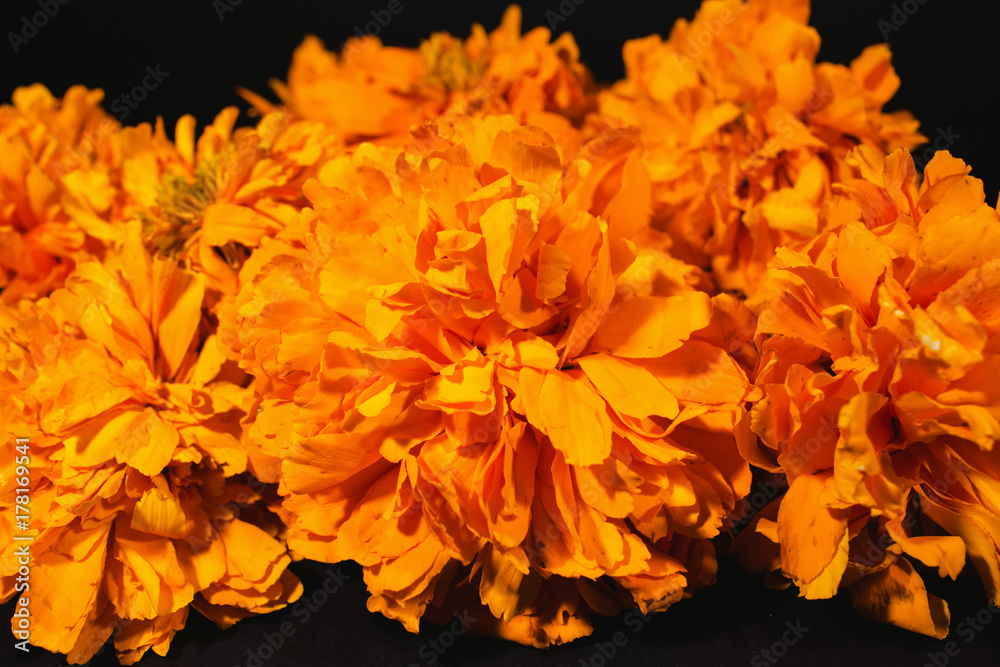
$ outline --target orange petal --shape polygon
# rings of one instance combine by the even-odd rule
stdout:
[[[939,639],[945,638],[949,633],[950,615],[947,603],[927,591],[922,579],[906,559],[901,559],[887,568],[863,578],[850,587],[855,608],[860,614],[869,619],[893,625]]]

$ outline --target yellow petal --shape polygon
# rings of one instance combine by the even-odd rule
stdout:
[[[131,523],[131,527],[137,530],[166,537],[178,538],[184,536],[185,531],[186,517],[180,502],[178,498],[169,492],[157,488],[153,488],[143,494],[133,511]]]
[[[154,275],[159,281],[167,281],[169,285],[158,285],[158,289],[165,291],[167,295],[157,333],[157,337],[165,367],[163,374],[164,378],[172,379],[184,360],[201,323],[201,310],[205,292],[205,280],[202,274],[177,270],[161,269],[162,264],[158,261]]]
[[[671,393],[643,366],[605,354],[601,353],[582,357],[577,361],[580,367],[595,386],[600,394],[614,410],[622,414],[640,418],[660,416],[672,419],[678,415],[679,409],[677,398]]]
[[[489,607],[494,616],[507,621],[525,611],[534,601],[543,580],[539,574],[533,571],[523,572],[514,561],[491,547],[487,547],[479,556],[483,564],[481,573],[480,594],[482,602]]]
[[[794,480],[781,502],[778,514],[778,539],[781,546],[782,568],[785,574],[794,580],[808,599],[831,598],[836,592],[848,561],[848,536],[847,525],[850,510],[826,507],[826,501],[831,495],[826,485],[827,476],[801,475]]]
[[[562,371],[555,370],[546,372],[538,394],[537,421],[528,419],[548,435],[554,447],[565,454],[568,464],[580,466],[597,465],[607,458],[611,451],[611,423],[607,413],[607,405],[584,375],[578,371]]]
[[[597,351],[608,351],[616,356],[630,358],[646,358],[659,357],[678,349],[691,333],[708,325],[711,318],[712,309],[711,298],[703,292],[690,292],[682,295],[667,297],[650,296],[633,298],[622,303],[597,331],[592,342],[592,350]]]

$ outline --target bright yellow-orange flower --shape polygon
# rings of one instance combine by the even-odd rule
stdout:
[[[964,162],[939,151],[919,182],[910,153],[901,149],[887,156],[862,145],[845,158],[855,175],[834,188],[839,193],[822,209],[820,225],[833,230],[797,247],[779,249],[752,304],[758,315],[758,343],[762,352],[755,380],[765,396],[752,410],[752,426],[764,445],[744,452],[753,464],[786,474],[790,485],[776,513],[760,520],[756,529],[778,544],[781,571],[809,598],[831,597],[841,586],[850,586],[858,610],[868,616],[939,638],[948,633],[948,605],[928,592],[909,560],[917,561],[955,578],[967,562],[975,567],[994,603],[1000,603],[1000,462],[994,445],[1000,436],[1000,247],[1000,216],[985,200],[982,182],[971,177]],[[765,558],[757,568],[771,567]]]
[[[207,278],[211,304],[223,295],[236,293],[236,272],[261,238],[282,228],[306,202],[301,190],[303,182],[315,174],[315,169],[340,148],[329,132],[316,123],[292,120],[286,113],[276,112],[265,115],[255,128],[234,128],[239,111],[234,106],[223,110],[196,140],[194,117],[185,115],[177,122],[174,142],[168,141],[162,122],[123,129],[119,136],[122,158],[122,188],[129,205],[108,222],[137,218],[142,221],[146,246],[156,254],[182,260]]]
[[[589,73],[579,61],[579,49],[569,32],[550,43],[550,30],[539,27],[521,36],[521,10],[515,5],[506,10],[500,27],[488,35],[480,24],[473,25],[472,34],[465,42],[446,33],[435,33],[417,49],[384,47],[376,37],[350,38],[339,55],[327,51],[316,37],[308,37],[295,53],[286,84],[276,82],[272,84],[290,114],[323,123],[350,144],[375,140],[406,142],[410,126],[443,115],[464,115],[474,113],[510,113],[525,121],[537,124],[559,122],[542,120],[549,112],[578,121],[594,106],[593,87]],[[246,96],[261,110],[270,110],[272,105],[262,98],[246,92]]]
[[[106,246],[122,242],[126,220],[141,219],[146,245],[153,253],[183,260],[207,277],[213,304],[222,293],[235,294],[235,272],[262,236],[274,233],[305,201],[300,186],[327,156],[339,151],[339,144],[320,124],[293,120],[284,113],[267,114],[255,128],[233,128],[239,111],[227,107],[196,141],[194,117],[184,116],[177,123],[174,142],[168,141],[162,121],[123,128],[97,108],[103,93],[74,86],[60,102],[40,85],[15,90],[13,107],[0,107],[0,286],[5,302],[44,295],[61,284],[81,251],[100,257]]]
[[[14,438],[30,438],[30,583],[31,643],[66,655],[71,663],[87,662],[112,634],[120,660],[129,665],[150,649],[164,655],[175,632],[184,626],[190,604],[224,628],[245,616],[282,607],[301,593],[299,581],[286,569],[290,561],[277,535],[277,522],[255,505],[266,487],[244,473],[247,461],[240,422],[251,399],[245,374],[231,361],[209,328],[204,307],[205,277],[164,259],[152,259],[143,247],[137,222],[129,226],[123,246],[111,252],[104,262],[82,258],[62,288],[36,303],[25,302],[0,310],[0,387],[5,391],[0,416],[5,448],[0,491],[0,599],[15,596],[16,548],[24,543],[13,541],[15,511]]]
[[[916,122],[905,112],[883,113],[881,108],[899,86],[886,45],[869,47],[848,67],[814,61],[821,39],[808,24],[809,0],[707,0],[692,21],[678,20],[666,42],[659,35],[631,41],[623,47],[627,78],[598,95],[602,121],[638,127],[646,150],[642,158],[652,178],[653,225],[672,235],[676,257],[711,270],[720,288],[752,294],[776,248],[819,234],[818,213],[833,184],[851,175],[843,161],[849,149],[859,144],[887,150],[919,144]],[[602,122],[594,122],[594,132],[603,131]]]
[[[650,244],[639,247],[627,239],[646,221],[641,198],[622,185],[622,167],[639,148],[626,133],[613,145],[567,149],[539,128],[520,125],[513,116],[490,116],[419,128],[407,151],[366,144],[331,162],[303,189],[314,205],[273,240],[265,239],[243,268],[238,303],[246,369],[256,375],[259,404],[251,432],[260,450],[249,455],[262,478],[280,477],[290,547],[304,556],[331,562],[352,558],[364,566],[370,606],[416,630],[421,616],[449,614],[457,600],[476,599],[497,619],[482,630],[539,646],[568,641],[590,632],[589,612],[612,613],[623,605],[658,611],[715,576],[711,539],[749,483],[749,470],[737,453],[736,437],[744,433],[744,403],[755,396],[741,365],[752,367],[753,316],[732,298],[699,292],[700,273]]]
[[[0,112],[0,428],[6,451],[30,439],[31,642],[85,663],[111,638],[123,664],[166,651],[192,606],[221,626],[292,603],[302,593],[284,544],[305,558],[360,562],[371,596],[367,605],[413,630],[466,608],[479,620],[471,630],[542,647],[588,635],[594,614],[663,610],[716,578],[713,542],[750,488],[750,463],[774,475],[776,498],[735,541],[741,563],[812,599],[849,589],[862,615],[939,638],[948,634],[949,606],[926,589],[915,561],[952,578],[973,567],[1000,605],[1000,218],[963,162],[940,152],[919,177],[908,150],[922,140],[910,115],[881,111],[899,86],[886,45],[869,47],[848,67],[815,61],[819,45],[806,0],[706,0],[693,21],[678,21],[667,40],[654,36],[625,44],[626,79],[598,93],[569,33],[555,39],[542,27],[521,35],[521,11],[513,5],[492,34],[476,24],[468,40],[437,32],[415,49],[385,47],[374,37],[349,40],[336,55],[311,36],[296,50],[287,83],[274,83],[281,105],[244,93],[262,116],[256,128],[236,128],[237,109],[224,109],[198,137],[193,117],[181,117],[170,141],[162,121],[124,128],[100,110],[101,91],[72,87],[60,101],[40,85],[18,89]],[[17,458],[0,464],[0,601],[17,596],[15,542]]]
[[[41,84],[15,89],[11,105],[0,106],[0,291],[0,301],[11,303],[19,299],[41,297],[60,285],[72,268],[75,256],[83,249],[98,253],[113,236],[106,225],[79,224],[73,214],[80,209],[95,209],[106,213],[114,204],[114,194],[109,184],[114,178],[115,157],[108,138],[118,131],[118,124],[98,107],[104,93],[79,86],[71,87],[60,101]]]

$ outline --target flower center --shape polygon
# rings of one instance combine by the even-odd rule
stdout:
[[[204,209],[215,201],[217,190],[216,170],[214,162],[204,161],[197,166],[193,180],[189,181],[184,175],[168,174],[162,179],[157,200],[159,208],[159,216],[145,220],[144,233],[148,246],[164,255],[175,257],[189,247],[200,228]]]
[[[441,85],[448,91],[464,91],[472,88],[485,71],[485,62],[472,59],[467,53],[462,41],[446,33],[436,33],[421,43],[420,50],[426,69],[426,77],[429,82]]]
[[[216,201],[219,190],[217,167],[219,160],[216,158],[199,162],[192,180],[180,174],[168,174],[162,178],[157,199],[158,214],[143,216],[143,230],[145,242],[151,252],[172,258],[187,254],[196,243],[201,229],[205,209]],[[238,243],[232,242],[213,250],[233,269],[238,271],[247,255],[246,249]]]

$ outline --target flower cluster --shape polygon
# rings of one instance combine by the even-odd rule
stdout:
[[[306,190],[314,209],[257,251],[240,275],[242,366],[257,378],[261,403],[252,433],[280,479],[290,548],[312,559],[361,562],[372,596],[369,605],[415,630],[437,587],[473,585],[504,636],[539,645],[567,641],[589,630],[583,611],[617,609],[621,598],[645,611],[665,607],[715,571],[711,543],[729,510],[748,491],[749,469],[739,456],[734,431],[755,391],[727,347],[753,331],[738,326],[752,317],[734,298],[697,290],[697,270],[626,239],[633,201],[624,189],[604,202],[612,162],[626,162],[634,144],[598,154],[586,146],[569,155],[552,137],[505,114],[423,129],[404,152],[367,145],[335,161]],[[571,611],[569,618],[552,613],[554,604]]]
[[[752,426],[762,445],[747,454],[756,466],[786,475],[789,491],[777,501],[777,515],[761,517],[755,529],[778,544],[778,552],[749,558],[781,571],[809,598],[831,597],[840,586],[848,586],[861,613],[936,637],[948,634],[948,605],[928,592],[910,559],[936,569],[940,576],[957,577],[967,561],[975,567],[996,604],[1000,602],[1000,464],[993,447],[1000,435],[1000,398],[994,378],[1000,366],[1000,216],[985,200],[982,182],[970,176],[965,163],[942,151],[928,165],[919,184],[911,155],[901,149],[887,156],[861,146],[847,156],[855,175],[841,185],[823,215],[829,231],[796,248],[780,248],[751,304],[759,316],[757,334],[761,360],[754,376],[765,397],[752,408]],[[747,540],[747,550],[764,548]]]
[[[625,80],[597,88],[572,37],[537,28],[522,35],[520,10],[513,6],[491,34],[477,25],[466,40],[438,32],[414,50],[384,46],[375,38],[351,39],[337,55],[309,36],[296,51],[285,83],[272,84],[280,103],[243,90],[260,119],[240,128],[237,108],[225,108],[202,132],[184,115],[169,138],[163,122],[123,127],[100,110],[101,92],[74,86],[59,100],[40,85],[18,89],[0,112],[0,422],[5,452],[26,437],[31,443],[29,477],[7,455],[0,470],[0,600],[24,593],[32,613],[31,642],[83,664],[110,640],[123,664],[166,651],[192,607],[222,627],[294,603],[303,589],[289,567],[292,557],[361,564],[372,609],[412,630],[472,609],[476,631],[544,648],[591,633],[594,615],[661,611],[715,581],[718,546],[730,542],[741,564],[812,600],[848,589],[860,614],[939,638],[948,634],[948,604],[928,591],[916,566],[953,578],[973,568],[1000,605],[1000,389],[1000,218],[963,161],[941,152],[919,174],[908,151],[923,141],[913,117],[881,110],[899,86],[886,45],[869,47],[849,66],[815,62],[820,37],[808,24],[808,0],[708,0],[692,21],[624,45]],[[752,487],[753,471],[770,477],[774,499],[740,531],[731,530]],[[32,541],[31,591],[18,587],[14,534]],[[31,498],[31,521],[14,521],[22,498]]]
[[[279,523],[260,501],[267,488],[244,475],[247,465],[241,423],[250,400],[244,374],[229,360],[204,318],[205,277],[164,258],[152,258],[143,246],[137,220],[126,227],[123,247],[110,251],[103,260],[81,259],[62,287],[36,302],[23,301],[2,311],[5,404],[0,415],[5,438],[24,437],[31,441],[31,550],[33,557],[30,584],[33,642],[80,663],[88,661],[114,632],[114,646],[124,664],[135,662],[149,649],[164,655],[175,632],[183,626],[191,605],[224,627],[249,614],[278,609],[301,594],[301,584],[287,569],[290,560],[279,540]],[[15,462],[12,456],[4,461],[0,524],[7,535],[14,533]],[[13,552],[21,543],[5,539],[0,574],[5,598],[14,592],[18,560]]]
[[[44,86],[36,85],[15,90],[12,105],[0,106],[0,222],[0,301],[11,303],[23,298],[36,298],[59,286],[72,268],[74,256],[82,250],[98,252],[116,233],[96,216],[107,212],[117,203],[109,184],[116,177],[118,160],[108,139],[118,131],[120,125],[99,108],[104,93],[79,86],[69,88],[62,100],[57,100]]]
[[[814,62],[821,38],[808,24],[809,0],[725,0],[705,3],[692,22],[678,21],[666,41],[657,35],[625,43],[626,78],[598,95],[601,119],[640,128],[650,175],[654,227],[667,231],[674,241],[674,254],[690,263],[710,268],[719,287],[752,295],[777,247],[809,239],[822,231],[818,214],[834,183],[850,176],[844,161],[849,150],[860,144],[882,151],[913,147],[923,140],[916,123],[906,112],[884,113],[881,108],[900,86],[886,45],[868,47],[850,66]]]
[[[521,9],[512,5],[505,13],[500,27],[488,35],[478,23],[465,42],[447,33],[435,33],[417,49],[386,47],[375,37],[350,38],[339,55],[326,51],[318,38],[308,37],[295,52],[286,83],[273,83],[285,109],[296,116],[324,124],[351,145],[371,139],[389,144],[406,140],[411,126],[441,116],[460,116],[478,113],[511,113],[521,121],[536,124],[577,122],[595,106],[595,90],[589,73],[579,60],[579,49],[569,32],[550,42],[550,30],[539,27],[521,36]],[[259,110],[268,111],[276,107],[257,94],[243,93]]]

